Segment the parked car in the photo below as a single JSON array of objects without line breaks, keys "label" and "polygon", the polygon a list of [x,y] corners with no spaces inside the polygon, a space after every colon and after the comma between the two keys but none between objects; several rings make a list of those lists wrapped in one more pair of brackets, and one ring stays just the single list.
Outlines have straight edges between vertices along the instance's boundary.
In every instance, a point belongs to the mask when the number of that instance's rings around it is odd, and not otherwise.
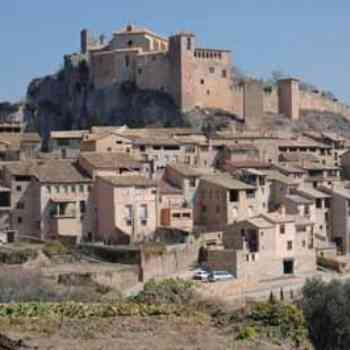
[{"label": "parked car", "polygon": [[234,276],[230,273],[226,271],[214,271],[209,274],[208,279],[210,282],[221,281],[229,280],[234,278]]},{"label": "parked car", "polygon": [[201,269],[197,269],[199,270],[196,270],[193,276],[193,280],[194,279],[196,280],[207,281],[210,274],[208,271]]}]

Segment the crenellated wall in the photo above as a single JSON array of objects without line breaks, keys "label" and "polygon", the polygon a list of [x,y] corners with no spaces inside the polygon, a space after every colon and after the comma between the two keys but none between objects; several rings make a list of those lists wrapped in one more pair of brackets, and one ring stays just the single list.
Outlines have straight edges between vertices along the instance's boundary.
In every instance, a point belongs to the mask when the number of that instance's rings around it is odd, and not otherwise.
[{"label": "crenellated wall", "polygon": [[318,93],[311,92],[305,91],[300,91],[300,109],[303,111],[311,111],[330,112],[343,115],[345,117],[350,119],[350,106],[323,96]]}]

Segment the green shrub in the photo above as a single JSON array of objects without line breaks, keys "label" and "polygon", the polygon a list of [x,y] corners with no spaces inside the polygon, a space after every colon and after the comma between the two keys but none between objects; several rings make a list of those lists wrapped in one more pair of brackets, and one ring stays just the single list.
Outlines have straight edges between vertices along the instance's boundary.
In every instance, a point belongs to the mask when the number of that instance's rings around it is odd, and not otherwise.
[{"label": "green shrub", "polygon": [[273,333],[283,338],[290,338],[297,345],[302,343],[305,339],[307,335],[307,331],[306,324],[302,310],[291,304],[275,301],[276,302],[259,303],[253,306],[248,318],[256,324],[266,327],[271,327]]},{"label": "green shrub", "polygon": [[242,328],[236,338],[238,340],[244,341],[247,340],[253,340],[257,337],[257,333],[255,327],[250,326],[246,326]]},{"label": "green shrub", "polygon": [[50,242],[46,243],[42,250],[43,250],[44,254],[48,256],[49,257],[60,255],[66,255],[70,253],[70,250],[64,245],[61,242],[57,241],[52,241],[54,242]]},{"label": "green shrub", "polygon": [[142,292],[140,292],[134,299],[137,303],[154,304],[188,304],[192,301],[194,294],[194,285],[192,281],[188,281],[180,279],[164,279],[166,280],[159,281],[151,280],[146,283]]}]

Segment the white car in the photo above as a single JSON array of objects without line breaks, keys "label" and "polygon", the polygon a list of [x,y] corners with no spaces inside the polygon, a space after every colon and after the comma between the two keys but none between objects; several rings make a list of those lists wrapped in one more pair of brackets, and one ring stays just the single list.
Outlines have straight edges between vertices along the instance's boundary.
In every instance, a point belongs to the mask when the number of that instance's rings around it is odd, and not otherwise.
[{"label": "white car", "polygon": [[196,271],[193,276],[193,279],[197,280],[206,281],[207,281],[210,274],[209,272],[201,269],[200,269]]},{"label": "white car", "polygon": [[214,271],[209,274],[208,279],[210,282],[221,281],[229,280],[234,278],[234,276],[230,273],[226,271]]}]

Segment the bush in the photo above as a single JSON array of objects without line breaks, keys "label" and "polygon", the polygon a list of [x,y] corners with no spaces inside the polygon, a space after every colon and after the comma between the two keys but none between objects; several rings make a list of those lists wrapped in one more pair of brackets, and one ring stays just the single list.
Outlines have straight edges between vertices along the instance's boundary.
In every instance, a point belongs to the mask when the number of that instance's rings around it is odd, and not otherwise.
[{"label": "bush", "polygon": [[257,333],[255,328],[251,326],[247,326],[242,328],[236,338],[238,340],[244,341],[245,340],[252,340],[256,338],[257,337]]},{"label": "bush", "polygon": [[254,324],[272,328],[272,330],[278,337],[285,338],[290,338],[297,345],[301,344],[306,339],[307,333],[306,323],[302,311],[295,306],[291,304],[275,301],[276,302],[259,303],[254,305],[248,317]]},{"label": "bush", "polygon": [[44,254],[48,256],[49,257],[60,255],[66,255],[70,253],[70,250],[64,245],[60,242],[58,241],[54,241],[52,242],[46,243],[43,249]]},{"label": "bush", "polygon": [[344,350],[350,348],[350,281],[345,282],[335,281],[327,283],[317,279],[306,281],[303,291],[303,297],[302,306],[309,330],[310,337],[316,349],[325,350]]},{"label": "bush", "polygon": [[179,279],[167,279],[158,282],[154,280],[151,280],[146,283],[142,292],[137,295],[134,299],[137,303],[154,304],[188,304],[192,301],[194,294],[194,285],[192,281],[187,281]]}]

